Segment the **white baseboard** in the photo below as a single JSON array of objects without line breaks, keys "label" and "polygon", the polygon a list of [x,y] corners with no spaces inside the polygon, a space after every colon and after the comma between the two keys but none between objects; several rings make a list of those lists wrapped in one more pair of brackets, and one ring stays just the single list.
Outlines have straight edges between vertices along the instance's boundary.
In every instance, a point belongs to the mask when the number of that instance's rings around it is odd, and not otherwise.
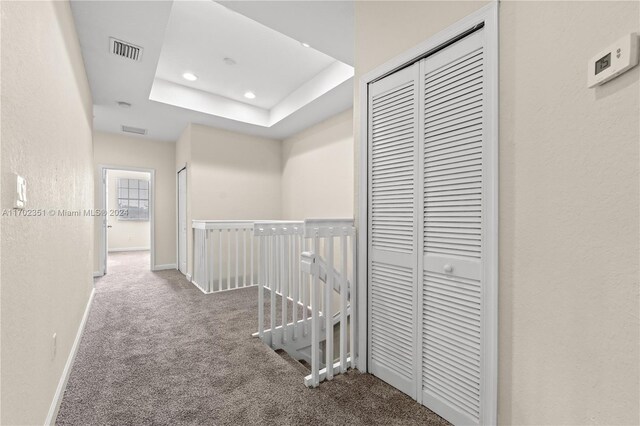
[{"label": "white baseboard", "polygon": [[155,265],[152,270],[155,271],[167,270],[176,269],[176,264],[162,264],[160,265]]},{"label": "white baseboard", "polygon": [[188,274],[185,274],[186,279],[190,282],[192,282],[192,278],[191,274],[187,273]]},{"label": "white baseboard", "polygon": [[118,252],[137,251],[148,251],[151,249],[148,247],[126,247],[124,248],[110,248],[109,247],[108,252]]},{"label": "white baseboard", "polygon": [[198,283],[194,280],[190,280],[193,285],[204,294],[210,294],[209,292],[205,292]]},{"label": "white baseboard", "polygon": [[94,298],[95,290],[93,287],[88,301],[72,347],[64,368],[46,418],[45,425],[54,425],[67,383],[83,333],[93,300]]},{"label": "white baseboard", "polygon": [[94,273],[93,271],[93,277],[95,278],[102,277],[104,275],[103,272],[99,271],[95,271]]}]

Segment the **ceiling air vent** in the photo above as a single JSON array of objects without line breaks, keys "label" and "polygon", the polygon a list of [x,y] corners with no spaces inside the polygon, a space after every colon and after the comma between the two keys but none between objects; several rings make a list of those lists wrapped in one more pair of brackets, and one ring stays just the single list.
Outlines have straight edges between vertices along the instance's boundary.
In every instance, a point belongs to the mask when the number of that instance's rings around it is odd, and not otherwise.
[{"label": "ceiling air vent", "polygon": [[110,52],[118,56],[122,57],[136,61],[140,61],[142,57],[143,48],[114,38],[110,38]]},{"label": "ceiling air vent", "polygon": [[123,132],[137,134],[142,135],[146,135],[147,131],[146,129],[139,128],[123,125],[121,127]]}]

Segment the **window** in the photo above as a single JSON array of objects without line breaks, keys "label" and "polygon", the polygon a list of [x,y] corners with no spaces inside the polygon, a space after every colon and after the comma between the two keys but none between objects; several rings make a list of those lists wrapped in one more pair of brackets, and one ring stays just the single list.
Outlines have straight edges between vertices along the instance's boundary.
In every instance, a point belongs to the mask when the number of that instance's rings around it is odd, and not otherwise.
[{"label": "window", "polygon": [[118,220],[131,221],[149,221],[149,183],[147,180],[135,179],[129,179],[119,178],[117,182],[118,202],[119,209],[126,210],[129,214],[118,216]]}]

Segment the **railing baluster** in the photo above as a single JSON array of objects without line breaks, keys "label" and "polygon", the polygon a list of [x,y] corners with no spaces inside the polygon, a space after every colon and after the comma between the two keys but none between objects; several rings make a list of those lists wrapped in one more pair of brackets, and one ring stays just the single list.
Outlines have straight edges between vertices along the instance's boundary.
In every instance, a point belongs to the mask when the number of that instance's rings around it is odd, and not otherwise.
[{"label": "railing baluster", "polygon": [[349,280],[351,284],[350,299],[351,314],[350,329],[350,353],[351,367],[355,369],[356,367],[356,334],[357,312],[357,287],[355,278],[356,270],[356,255],[357,257],[356,248],[356,237],[355,230],[350,231],[351,249],[351,254],[352,258],[351,262],[351,271],[349,276]]},{"label": "railing baluster", "polygon": [[210,286],[211,292],[215,292],[215,287],[214,285],[216,268],[215,270],[215,256],[216,252],[215,245],[215,235],[214,230],[210,230],[210,238],[209,245],[211,249],[211,253],[209,257],[210,265],[211,265],[210,272]]},{"label": "railing baluster", "polygon": [[227,286],[227,290],[232,288],[231,287],[231,263],[230,265],[231,259],[231,229],[228,229],[227,232]]},{"label": "railing baluster", "polygon": [[234,229],[235,239],[235,256],[234,260],[235,268],[235,285],[234,289],[239,287],[239,259],[239,231],[236,227],[236,229]]},{"label": "railing baluster", "polygon": [[250,247],[251,251],[250,256],[250,274],[251,272],[250,281],[250,285],[254,285],[254,242],[255,238],[250,231],[250,237],[249,235],[250,241]]},{"label": "railing baluster", "polygon": [[[311,346],[312,386],[316,388],[319,384],[319,349],[320,325],[318,315],[319,308],[318,303],[320,286],[319,285],[319,274],[316,272],[313,276],[313,282],[311,290],[311,309],[312,313],[311,326]],[[313,239],[314,254],[316,258],[316,269],[317,267],[317,258],[319,251],[319,242],[318,233],[316,229]]]},{"label": "railing baluster", "polygon": [[218,232],[218,278],[217,289],[218,291],[222,290],[222,231],[221,228]]},{"label": "railing baluster", "polygon": [[275,342],[273,336],[274,331],[276,327],[276,290],[275,286],[277,265],[275,262],[277,261],[276,252],[277,254],[277,246],[276,229],[272,227],[272,236],[271,234],[272,245],[271,258],[269,263],[271,268],[270,293],[270,317],[271,335],[271,339],[272,347],[275,347]]},{"label": "railing baluster", "polygon": [[282,341],[284,345],[287,341],[288,307],[288,276],[287,272],[288,266],[288,255],[287,244],[288,235],[286,235],[287,228],[284,228],[283,231],[285,234],[281,236],[281,274],[280,279],[281,283],[282,313]]},{"label": "railing baluster", "polygon": [[333,330],[333,312],[332,307],[333,285],[334,280],[333,267],[334,245],[332,229],[329,230],[330,235],[324,239],[325,243],[325,252],[327,252],[327,258],[326,262],[327,266],[326,271],[325,294],[325,324],[326,332],[325,336],[326,340],[325,346],[326,352],[326,379],[330,381],[333,377],[333,345],[334,341]]},{"label": "railing baluster", "polygon": [[212,277],[213,267],[211,258],[212,254],[211,230],[205,230],[205,250],[204,254],[206,271],[206,282],[207,292],[209,293],[213,291],[212,284]]},{"label": "railing baluster", "polygon": [[[199,241],[201,230],[195,230],[193,234],[194,246],[194,259],[199,259],[200,254]],[[198,282],[199,270],[201,266],[199,262],[196,266],[194,263],[194,268],[193,272],[192,281],[196,283]]]},{"label": "railing baluster", "polygon": [[243,258],[243,287],[246,287],[247,283],[247,261],[246,263],[247,255],[247,246],[246,242],[247,234],[247,229],[244,229],[242,233],[243,247],[242,260]]},{"label": "railing baluster", "polygon": [[[303,336],[307,337],[308,331],[308,311],[310,303],[309,302],[310,279],[306,276],[302,280],[302,270],[300,273],[302,288],[303,315]],[[302,247],[302,251],[307,251],[307,245],[306,240],[303,235],[301,238]]]},{"label": "railing baluster", "polygon": [[[259,240],[259,246],[260,260],[258,270],[258,318],[258,330],[259,336],[262,340],[264,336],[264,285],[263,283],[265,275],[266,264],[264,261],[265,258],[264,253],[264,237],[260,236],[258,242]],[[253,255],[252,257],[252,266],[253,264]]]},{"label": "railing baluster", "polygon": [[340,297],[341,302],[340,307],[340,370],[343,374],[347,369],[346,357],[347,343],[347,274],[347,230],[345,227],[340,238],[341,244],[341,264]]},{"label": "railing baluster", "polygon": [[294,227],[294,232],[291,239],[291,273],[293,309],[292,313],[293,331],[293,340],[297,339],[298,324],[297,323],[298,319],[299,299],[298,301],[299,293],[299,285],[298,274],[300,258],[300,252],[298,249],[298,227]]}]

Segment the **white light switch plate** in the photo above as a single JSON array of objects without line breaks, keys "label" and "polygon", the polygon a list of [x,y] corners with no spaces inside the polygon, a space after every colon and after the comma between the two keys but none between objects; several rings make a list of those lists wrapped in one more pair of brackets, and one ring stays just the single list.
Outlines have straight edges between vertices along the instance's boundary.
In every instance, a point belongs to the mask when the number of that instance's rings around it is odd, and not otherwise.
[{"label": "white light switch plate", "polygon": [[24,209],[26,205],[27,198],[26,197],[26,180],[24,177],[14,174],[16,186],[16,190],[14,204],[14,208],[20,209]]}]

